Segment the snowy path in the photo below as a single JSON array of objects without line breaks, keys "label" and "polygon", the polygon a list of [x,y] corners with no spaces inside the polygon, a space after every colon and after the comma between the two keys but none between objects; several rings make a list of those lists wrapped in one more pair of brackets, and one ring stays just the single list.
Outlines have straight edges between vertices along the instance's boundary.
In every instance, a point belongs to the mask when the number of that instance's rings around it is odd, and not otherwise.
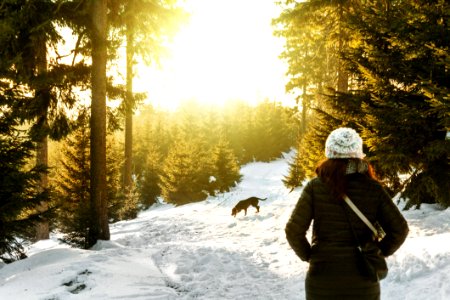
[{"label": "snowy path", "polygon": [[[147,221],[136,220],[132,229],[138,235],[131,235],[122,231],[120,223],[112,228],[113,241],[124,246],[147,247],[158,250],[150,256],[165,278],[166,283],[176,291],[178,297],[182,299],[200,298],[205,299],[294,299],[295,291],[299,289],[288,279],[286,274],[304,273],[306,266],[301,264],[289,248],[284,237],[284,227],[293,205],[298,198],[299,192],[290,193],[279,183],[288,170],[284,160],[277,163],[253,163],[242,169],[244,179],[238,187],[229,193],[208,200],[204,203],[193,204],[169,209],[165,206],[145,212],[139,217]],[[231,209],[239,199],[243,199],[251,196],[256,196],[269,199],[260,202],[260,213],[256,214],[253,207],[249,207],[247,217],[242,211],[235,219],[231,215]],[[286,266],[286,258],[290,258],[293,266]],[[129,229],[133,221],[123,223]],[[284,270],[291,267],[295,270]]]},{"label": "snowy path", "polygon": [[[183,206],[161,205],[140,213],[138,219],[111,224],[111,241],[100,241],[92,251],[72,249],[57,242],[56,237],[32,245],[29,250],[29,258],[0,268],[0,299],[10,300],[123,299],[157,299],[161,300],[184,299],[241,299],[284,300],[304,299],[304,278],[308,265],[297,258],[285,240],[284,227],[302,190],[298,189],[290,193],[280,181],[288,171],[287,159],[281,159],[270,163],[250,163],[242,168],[243,180],[234,190],[202,202]],[[450,210],[439,210],[435,205],[423,205],[421,210],[411,210],[404,213],[410,225],[411,232],[406,242],[396,254],[388,259],[390,269],[388,278],[382,282],[382,300],[450,300]],[[256,196],[268,199],[260,203],[260,213],[256,214],[251,206],[246,217],[241,211],[236,218],[231,216],[231,208],[240,200],[250,196]]]}]

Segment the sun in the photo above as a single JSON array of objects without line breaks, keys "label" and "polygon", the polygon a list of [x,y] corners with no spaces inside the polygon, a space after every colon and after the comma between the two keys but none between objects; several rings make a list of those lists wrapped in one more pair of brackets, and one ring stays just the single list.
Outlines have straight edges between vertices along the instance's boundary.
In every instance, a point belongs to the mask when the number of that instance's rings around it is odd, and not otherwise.
[{"label": "sun", "polygon": [[160,69],[138,66],[138,77],[135,85],[147,91],[149,102],[165,107],[172,108],[176,107],[180,101],[194,99],[199,102],[207,104],[222,104],[229,100],[241,100],[253,103],[267,99],[279,101],[284,101],[289,97],[284,93],[286,65],[278,58],[282,50],[282,41],[272,35],[271,19],[276,16],[277,8],[272,0],[189,0],[185,2],[186,8],[191,14],[190,22],[178,33],[173,42],[169,47],[170,57],[163,59]]}]

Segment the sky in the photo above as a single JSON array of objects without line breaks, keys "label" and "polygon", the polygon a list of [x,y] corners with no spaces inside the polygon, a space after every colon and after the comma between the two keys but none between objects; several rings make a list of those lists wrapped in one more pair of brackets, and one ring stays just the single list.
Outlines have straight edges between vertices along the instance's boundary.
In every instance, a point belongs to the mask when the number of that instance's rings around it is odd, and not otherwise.
[{"label": "sky", "polygon": [[273,0],[185,0],[185,8],[191,15],[190,21],[182,27],[169,48],[169,58],[162,60],[161,68],[138,66],[138,76],[134,84],[136,91],[147,91],[149,103],[168,108],[175,108],[180,101],[195,99],[203,103],[221,104],[228,100],[243,100],[253,104],[266,99],[291,105],[295,102],[292,95],[285,95],[285,89],[287,65],[278,58],[283,49],[283,41],[272,35],[271,20],[279,15],[280,8],[276,6]]},{"label": "sky", "polygon": [[[210,197],[201,202],[177,207],[169,204],[161,203],[141,212],[136,219],[111,224],[111,241],[98,241],[91,251],[71,248],[58,242],[56,233],[51,235],[51,239],[38,242],[27,247],[28,258],[8,265],[0,265],[0,300],[61,300],[82,299],[109,300],[113,299],[156,300],[200,299],[211,300],[300,300],[304,294],[304,280],[308,265],[296,256],[285,240],[284,228],[302,190],[298,188],[290,193],[283,185],[281,180],[288,172],[292,152],[270,163],[254,162],[245,165],[240,169],[244,179],[229,192]],[[433,204],[423,204],[420,210],[402,211],[409,224],[410,232],[403,246],[392,256],[387,259],[389,270],[388,277],[381,282],[381,300],[450,300],[450,209],[443,210]],[[260,202],[259,214],[251,206],[246,217],[242,211],[235,217],[231,217],[231,210],[238,201],[251,196],[256,196],[268,199]],[[397,204],[403,209],[404,202]]]}]

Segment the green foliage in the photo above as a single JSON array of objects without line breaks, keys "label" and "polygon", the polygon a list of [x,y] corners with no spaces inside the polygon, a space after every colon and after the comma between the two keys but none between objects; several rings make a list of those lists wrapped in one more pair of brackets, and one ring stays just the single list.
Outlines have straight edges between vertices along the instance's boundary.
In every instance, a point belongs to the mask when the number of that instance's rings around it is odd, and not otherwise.
[{"label": "green foliage", "polygon": [[336,128],[339,121],[335,120],[328,114],[327,114],[322,110],[314,110],[306,133],[299,141],[295,158],[290,164],[289,173],[283,180],[285,186],[292,189],[298,186],[301,186],[304,180],[315,176],[314,172],[319,162],[326,158],[324,149],[327,136],[334,128]]},{"label": "green foliage", "polygon": [[30,91],[31,86],[37,86],[41,78],[35,75],[37,55],[41,34],[47,31],[48,37],[52,37],[54,32],[41,23],[45,17],[36,15],[37,9],[41,9],[41,13],[47,11],[48,2],[24,1],[2,1],[0,15],[0,78],[0,171],[2,175],[0,181],[0,259],[7,262],[25,257],[20,240],[28,239],[37,221],[43,221],[43,215],[38,213],[37,209],[40,203],[49,199],[49,194],[46,189],[39,191],[40,178],[44,171],[42,166],[31,168],[29,166],[34,147],[31,137],[24,131],[18,130],[19,126],[23,121],[32,119],[36,116],[35,111],[39,109],[31,104],[29,108],[25,105],[32,103],[38,103],[43,104],[41,94],[33,95]]},{"label": "green foliage", "polygon": [[[65,139],[61,145],[61,159],[54,178],[56,191],[57,211],[56,226],[60,232],[64,234],[62,241],[76,247],[87,248],[90,246],[88,242],[88,231],[90,224],[90,144],[89,113],[84,109],[79,116],[76,129]],[[131,191],[130,195],[122,195],[120,188],[120,170],[121,160],[117,143],[112,135],[108,135],[107,160],[107,184],[108,214],[110,221],[115,221],[133,218],[137,216],[137,201],[138,197],[135,193],[135,189]]]},{"label": "green foliage", "polygon": [[88,248],[89,246],[87,242],[90,213],[90,171],[89,148],[90,143],[89,138],[88,117],[86,112],[80,116],[78,127],[71,135],[66,138],[61,147],[61,156],[60,166],[57,171],[55,181],[57,205],[57,215],[56,226],[64,235],[62,240],[70,245],[83,248]]},{"label": "green foliage", "polygon": [[[135,219],[137,216],[139,208],[139,202],[141,197],[139,191],[136,186],[136,184],[133,180],[131,187],[124,195],[121,191],[117,194],[116,194],[112,201],[109,201],[108,215],[110,216],[110,222],[115,222],[115,221]],[[114,186],[117,188],[118,186]]]},{"label": "green foliage", "polygon": [[59,139],[68,133],[71,121],[63,109],[71,108],[78,99],[78,95],[73,90],[75,86],[84,87],[90,72],[89,68],[82,62],[70,65],[64,64],[58,59],[47,60],[47,55],[62,39],[56,28],[56,4],[52,1],[34,1],[3,1],[0,16],[0,28],[4,29],[0,35],[0,42],[2,46],[0,50],[0,77],[14,85],[28,92],[25,97],[18,98],[14,106],[14,110],[21,120],[31,122],[30,135],[37,141],[48,135],[55,139]]},{"label": "green foliage", "polygon": [[243,102],[234,102],[225,106],[223,112],[223,123],[222,128],[225,139],[229,141],[230,145],[238,159],[239,163],[243,164],[252,160],[254,155],[249,151],[248,147],[249,141],[253,139],[251,135],[252,131],[253,113],[249,106]]},{"label": "green foliage", "polygon": [[160,183],[159,176],[162,172],[162,165],[163,159],[160,148],[156,145],[152,143],[147,150],[147,154],[145,163],[139,179],[138,180],[138,188],[140,195],[140,202],[143,208],[145,209],[156,203],[157,203],[157,199],[161,194],[161,189],[159,185]]},{"label": "green foliage", "polygon": [[166,201],[179,204],[202,200],[208,195],[230,190],[240,180],[239,166],[252,160],[267,161],[280,157],[282,152],[289,151],[294,143],[298,130],[294,110],[266,100],[254,107],[242,102],[229,103],[222,108],[212,107],[203,107],[194,101],[189,101],[180,106],[178,110],[170,113],[157,111],[150,107],[145,107],[135,119],[135,144],[136,154],[133,161],[136,167],[137,186],[141,194],[141,203],[145,208],[154,203],[159,195]]},{"label": "green foliage", "polygon": [[211,175],[213,179],[210,176],[210,183],[212,186],[212,190],[220,192],[220,193],[227,192],[239,182],[242,176],[240,174],[240,168],[238,164],[237,159],[235,155],[226,141],[222,139],[218,143],[213,150],[212,159],[211,166],[212,164],[212,170]]},{"label": "green foliage", "polygon": [[206,189],[209,178],[203,170],[205,160],[204,156],[201,156],[198,148],[194,145],[190,145],[185,141],[179,140],[174,143],[174,147],[170,149],[168,156],[165,160],[162,168],[162,172],[160,176],[160,186],[162,195],[166,202],[180,205],[203,200],[207,197]]},{"label": "green foliage", "polygon": [[361,42],[350,50],[346,55],[366,93],[371,94],[361,106],[363,112],[367,117],[364,123],[364,136],[371,156],[380,174],[390,174],[389,182],[393,188],[397,186],[398,176],[393,176],[391,172],[411,174],[410,180],[406,181],[403,196],[408,199],[407,207],[426,202],[436,202],[446,206],[450,206],[450,143],[445,138],[448,127],[449,112],[448,101],[449,90],[448,71],[443,63],[448,57],[449,36],[450,31],[447,22],[442,21],[450,17],[450,5],[443,1],[402,1],[402,5],[398,5],[386,7],[374,4],[363,8],[359,13],[354,15],[349,24],[350,28],[358,31]]},{"label": "green foliage", "polygon": [[[71,120],[66,110],[72,109],[79,96],[74,92],[75,86],[85,88],[91,71],[83,62],[68,64],[61,62],[56,45],[63,41],[58,26],[59,17],[56,12],[59,4],[54,1],[45,0],[20,1],[2,1],[0,12],[0,76],[0,80],[14,89],[22,91],[20,95],[16,94],[13,101],[8,104],[10,109],[24,127],[28,129],[27,135],[36,143],[35,162],[47,168],[47,137],[54,139],[60,139],[69,133],[71,125]],[[45,219],[37,224],[35,233],[38,239],[48,238],[48,223]],[[43,189],[47,188],[47,174],[43,174],[38,184]],[[48,203],[42,202],[40,210],[47,210]]]},{"label": "green foliage", "polygon": [[[324,136],[337,126],[352,126],[360,132],[364,140],[369,160],[375,165],[377,173],[394,192],[403,191],[403,196],[408,199],[407,207],[417,206],[425,202],[437,202],[446,207],[450,205],[450,145],[445,133],[449,131],[449,61],[448,57],[449,33],[448,21],[450,14],[450,7],[447,1],[415,1],[405,0],[394,2],[370,1],[362,5],[347,6],[340,23],[344,32],[352,32],[352,39],[338,51],[334,50],[334,55],[343,58],[349,74],[349,91],[336,92],[332,84],[326,94],[315,91],[321,101],[316,104],[318,114],[310,114],[314,117],[327,116],[317,120],[315,127],[309,127],[312,132],[300,144],[297,158],[291,171],[292,175],[285,181],[296,184],[313,170],[309,160],[304,161],[304,156],[312,158],[318,144],[322,153]],[[287,9],[280,19],[286,24],[306,21],[297,19],[306,15],[309,20],[321,12],[325,12],[325,6],[313,6],[323,1],[308,1],[304,4],[294,4],[295,9]],[[299,33],[289,26],[285,28],[293,41],[309,31],[314,35],[322,24],[314,22]],[[301,82],[291,82],[297,88],[302,88]],[[402,181],[399,175],[409,175],[409,179]],[[296,182],[294,176],[301,176]]]},{"label": "green foliage", "polygon": [[336,49],[339,24],[338,2],[310,0],[311,1],[280,1],[280,4],[284,9],[278,18],[274,19],[273,23],[278,26],[275,34],[284,38],[286,42],[286,49],[281,56],[289,64],[288,74],[291,75],[286,87],[287,90],[298,94],[301,98],[308,96],[302,93],[305,85],[308,89],[308,93],[315,93],[320,85],[327,86],[335,86],[337,82],[336,76],[338,66]]},{"label": "green foliage", "polygon": [[124,193],[121,188],[121,172],[123,161],[122,145],[118,141],[117,137],[113,132],[108,134],[106,141],[107,142],[106,159],[107,191],[108,213],[109,221],[112,222],[136,218],[138,210],[139,194],[134,183],[130,188],[130,190]]},{"label": "green foliage", "polygon": [[252,161],[269,161],[274,159],[280,157],[282,153],[288,151],[294,145],[297,138],[298,129],[298,125],[295,121],[295,111],[287,107],[283,107],[278,103],[266,100],[253,107],[247,104],[238,102],[229,104],[225,108],[222,119],[222,130],[224,137],[229,143],[240,164],[242,164]]},{"label": "green foliage", "polygon": [[0,172],[2,175],[0,178],[0,259],[5,262],[9,262],[26,257],[21,243],[21,239],[26,239],[41,216],[36,209],[41,201],[48,201],[48,191],[39,192],[36,188],[43,170],[36,168],[29,170],[26,167],[30,158],[32,153],[33,145],[30,140],[22,136],[13,126],[13,119],[0,107],[0,147]]},{"label": "green foliage", "polygon": [[286,61],[289,66],[287,72],[289,80],[286,85],[286,90],[296,96],[299,111],[301,111],[302,134],[305,134],[307,124],[313,116],[310,109],[323,108],[324,91],[328,89],[346,91],[348,84],[348,74],[344,67],[344,62],[339,52],[352,43],[352,35],[346,29],[344,25],[352,5],[352,1],[336,1],[318,0],[296,1],[287,0],[277,2],[284,9],[279,16],[272,21],[276,29],[274,34],[285,39],[285,49],[280,57]]},{"label": "green foliage", "polygon": [[[92,1],[52,1],[48,0],[18,1],[2,1],[0,8],[0,85],[2,89],[0,96],[0,117],[4,117],[7,111],[9,120],[26,126],[29,132],[23,133],[39,144],[44,142],[48,136],[54,139],[60,139],[66,136],[74,125],[67,111],[73,109],[81,94],[79,90],[91,89],[91,67],[83,60],[92,54],[92,47],[95,42],[103,39],[93,40],[94,32],[92,25],[91,11]],[[155,48],[162,45],[161,41],[174,32],[177,22],[176,18],[181,15],[181,11],[173,7],[174,1],[108,1],[109,20],[119,27],[124,28],[126,18],[133,19],[133,29],[135,33],[142,33],[134,39],[136,53],[148,52],[146,58],[153,61],[161,54]],[[115,161],[109,164],[107,178],[109,184],[108,195],[111,207],[110,218],[114,220],[135,217],[138,196],[134,187],[126,196],[117,191],[120,161],[113,146],[108,156]],[[79,200],[79,207],[71,206],[71,215],[67,217],[68,227],[76,230],[69,233],[69,237],[76,244],[83,247],[87,218],[91,210],[84,204],[84,200]],[[75,162],[69,162],[63,167],[67,172],[65,187],[60,186],[60,193],[66,193],[65,197],[69,198],[70,190],[84,188],[75,181],[80,175],[74,170]],[[64,42],[60,32],[61,28],[66,32],[68,26],[77,40],[74,49],[68,49],[66,53],[62,53],[58,43]],[[124,87],[113,85],[113,77],[107,79],[107,94],[110,99],[125,97]],[[117,54],[118,40],[110,39],[108,43],[108,58],[112,60]],[[77,156],[85,145],[78,145],[72,140],[73,153],[64,153],[70,157],[66,160],[84,159]],[[117,127],[117,122],[109,111],[108,120]],[[14,130],[6,127],[8,135],[15,135]],[[62,62],[70,56],[72,63],[67,64]],[[135,95],[134,99],[139,100],[143,95]],[[110,38],[116,36],[112,30]],[[29,143],[28,138],[20,136]],[[97,224],[93,218],[92,223]]]},{"label": "green foliage", "polygon": [[293,112],[277,103],[268,101],[266,100],[258,105],[255,109],[253,128],[249,135],[254,138],[249,140],[252,142],[247,146],[248,152],[253,153],[255,160],[262,161],[270,161],[279,157],[280,157],[282,151],[286,151],[292,146],[293,142],[296,138],[296,133],[292,131],[293,127],[291,120]]},{"label": "green foliage", "polygon": [[144,209],[157,202],[157,197],[161,195],[161,190],[159,186],[159,176],[161,172],[163,160],[167,156],[170,146],[173,142],[171,141],[169,132],[172,124],[168,119],[167,113],[155,111],[151,106],[146,106],[141,109],[139,114],[135,119],[134,145],[135,153],[133,159],[135,167],[136,185],[140,195],[140,203]]},{"label": "green foliage", "polygon": [[313,176],[316,165],[323,157],[323,150],[325,139],[334,126],[338,126],[348,122],[347,116],[342,115],[339,109],[333,108],[333,101],[329,101],[329,94],[335,94],[336,90],[346,91],[348,83],[348,75],[339,52],[352,43],[352,35],[349,35],[344,25],[349,13],[351,5],[350,1],[336,1],[310,0],[308,1],[280,1],[279,5],[284,9],[279,17],[273,20],[274,25],[278,26],[275,34],[284,38],[286,47],[281,56],[289,65],[288,71],[289,81],[286,86],[286,90],[297,95],[298,109],[301,114],[300,124],[302,128],[300,139],[298,143],[296,156],[290,165],[290,172],[284,180],[286,187],[293,188],[300,185],[305,178]]}]

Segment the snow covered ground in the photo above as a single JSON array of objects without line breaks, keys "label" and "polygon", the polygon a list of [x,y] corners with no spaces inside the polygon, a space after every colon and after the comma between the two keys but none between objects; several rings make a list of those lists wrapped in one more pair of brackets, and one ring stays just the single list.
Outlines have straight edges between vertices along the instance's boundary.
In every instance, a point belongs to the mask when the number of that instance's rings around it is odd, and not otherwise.
[{"label": "snow covered ground", "polygon": [[[270,163],[250,163],[242,168],[243,181],[232,191],[199,203],[178,207],[162,204],[140,213],[137,219],[111,224],[111,241],[101,241],[90,251],[69,248],[57,242],[57,237],[31,245],[28,250],[29,258],[1,267],[0,272],[0,300],[16,299],[20,300],[33,299],[46,300],[81,299],[304,299],[304,278],[308,265],[297,258],[285,240],[284,227],[302,189],[294,190],[291,194],[280,181],[288,171],[287,157]],[[413,210],[404,212],[410,226],[410,235],[400,250],[388,260],[390,271],[388,278],[382,281],[382,299],[409,300],[450,300],[450,209],[440,211],[436,205],[423,205],[421,210]],[[237,201],[250,196],[267,197],[266,201],[260,203],[260,213],[256,214],[254,208],[250,207],[246,217],[241,211],[235,219],[231,215],[231,209]]]}]

